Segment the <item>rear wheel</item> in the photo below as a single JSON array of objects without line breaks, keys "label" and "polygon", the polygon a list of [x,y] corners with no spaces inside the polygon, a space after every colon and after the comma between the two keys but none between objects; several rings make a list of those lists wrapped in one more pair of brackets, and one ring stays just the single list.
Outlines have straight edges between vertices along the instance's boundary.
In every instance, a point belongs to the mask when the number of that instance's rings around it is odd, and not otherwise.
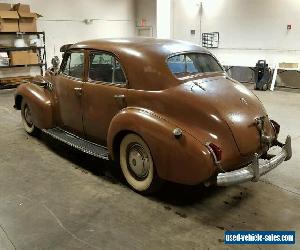
[{"label": "rear wheel", "polygon": [[263,92],[264,91],[268,90],[268,85],[269,84],[265,83],[262,88]]},{"label": "rear wheel", "polygon": [[136,191],[143,194],[149,194],[154,192],[158,190],[162,185],[162,180],[158,177],[152,158],[150,150],[147,144],[141,137],[136,134],[130,133],[125,136],[121,142],[120,147],[120,163],[123,174],[128,184]]},{"label": "rear wheel", "polygon": [[35,126],[33,122],[30,108],[28,104],[24,101],[23,101],[21,106],[21,110],[22,122],[25,130],[28,134],[33,135],[37,135],[39,133],[39,129]]}]

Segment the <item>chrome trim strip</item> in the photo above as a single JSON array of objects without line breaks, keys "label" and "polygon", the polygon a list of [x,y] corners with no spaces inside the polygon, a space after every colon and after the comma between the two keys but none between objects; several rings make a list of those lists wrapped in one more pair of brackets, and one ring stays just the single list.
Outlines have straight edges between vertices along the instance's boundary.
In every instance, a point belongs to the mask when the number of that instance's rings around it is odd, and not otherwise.
[{"label": "chrome trim strip", "polygon": [[220,163],[221,162],[217,160],[217,157],[215,153],[212,148],[211,148],[209,144],[211,143],[209,142],[208,141],[205,145],[212,156],[212,157],[214,161],[215,165],[219,165]]}]

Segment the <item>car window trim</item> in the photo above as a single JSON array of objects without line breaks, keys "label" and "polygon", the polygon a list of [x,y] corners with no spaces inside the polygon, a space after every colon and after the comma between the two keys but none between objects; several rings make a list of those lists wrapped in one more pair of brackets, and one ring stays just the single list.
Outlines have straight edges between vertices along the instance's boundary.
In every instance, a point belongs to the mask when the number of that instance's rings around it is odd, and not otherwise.
[{"label": "car window trim", "polygon": [[58,74],[67,78],[71,80],[73,80],[83,82],[85,81],[85,76],[86,76],[85,72],[86,58],[86,53],[84,49],[72,49],[67,51],[66,51],[63,56],[63,61],[64,63],[65,58],[73,53],[83,53],[84,57],[83,68],[83,73],[81,78],[73,77],[75,76],[66,75],[62,70],[63,63],[62,64],[58,73]]},{"label": "car window trim", "polygon": [[67,52],[66,51],[63,55],[63,59],[61,65],[60,66],[60,70],[59,68],[58,74],[64,73],[63,72],[62,68],[66,66],[65,64],[67,63],[68,59],[69,58],[67,58],[69,53]]},{"label": "car window trim", "polygon": [[[109,51],[101,50],[88,50],[88,57],[87,62],[88,60],[87,77],[87,83],[96,84],[106,85],[115,86],[123,88],[128,86],[128,79],[124,68],[118,57],[113,53]],[[89,78],[90,66],[90,56],[93,52],[95,54],[99,54],[103,53],[108,54],[114,57],[114,65],[117,59],[120,65],[126,81],[123,83],[111,82],[99,81],[93,80]],[[114,79],[114,75],[113,73],[113,77]],[[114,66],[115,68],[115,65]]]},{"label": "car window trim", "polygon": [[71,80],[82,82],[84,82],[83,78],[78,78],[67,75],[63,73],[60,75]]},{"label": "car window trim", "polygon": [[208,52],[201,52],[192,50],[190,51],[185,51],[173,53],[167,56],[165,60],[165,63],[172,75],[177,79],[179,78],[171,71],[168,65],[168,60],[173,57],[180,55],[192,54],[192,53],[201,54],[205,54],[213,57],[222,70],[222,71],[207,72],[195,73],[198,75],[214,74],[217,73],[225,73],[225,69],[224,68],[219,62],[216,58],[215,56]]}]

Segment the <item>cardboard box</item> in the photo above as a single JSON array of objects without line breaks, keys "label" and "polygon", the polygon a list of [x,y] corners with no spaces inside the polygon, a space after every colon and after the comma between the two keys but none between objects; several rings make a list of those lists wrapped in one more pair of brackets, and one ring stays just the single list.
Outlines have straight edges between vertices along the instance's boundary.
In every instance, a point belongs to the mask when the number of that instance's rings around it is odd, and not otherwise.
[{"label": "cardboard box", "polygon": [[37,53],[35,52],[29,52],[29,64],[38,64],[39,63],[39,59]]},{"label": "cardboard box", "polygon": [[19,3],[18,4],[14,4],[13,6],[13,10],[22,12],[30,12],[30,6],[28,5],[23,4]]},{"label": "cardboard box", "polygon": [[17,11],[10,11],[0,10],[0,32],[18,32],[19,30],[18,24],[19,18]]},{"label": "cardboard box", "polygon": [[37,30],[36,19],[42,16],[38,14],[30,12],[30,6],[28,5],[18,3],[18,4],[13,5],[13,10],[17,11],[19,16],[19,31],[22,32],[37,32]]},{"label": "cardboard box", "polygon": [[11,9],[11,4],[4,3],[0,3],[0,12],[2,10],[6,11],[10,11]]},{"label": "cardboard box", "polygon": [[29,12],[20,12],[20,11],[18,12],[19,16],[19,31],[22,32],[37,32],[36,18],[37,19],[38,18],[38,14]]},{"label": "cardboard box", "polygon": [[10,59],[11,66],[12,65],[23,65],[34,64],[38,64],[39,62],[38,57],[36,52],[28,51],[12,51],[9,53]]},{"label": "cardboard box", "polygon": [[27,51],[11,51],[9,54],[11,65],[24,65],[28,64],[28,62]]}]

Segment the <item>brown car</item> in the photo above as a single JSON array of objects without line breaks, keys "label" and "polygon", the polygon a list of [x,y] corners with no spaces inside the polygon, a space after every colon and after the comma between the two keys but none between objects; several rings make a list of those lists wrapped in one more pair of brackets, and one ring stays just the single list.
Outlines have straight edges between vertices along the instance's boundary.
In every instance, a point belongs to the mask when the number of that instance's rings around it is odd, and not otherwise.
[{"label": "brown car", "polygon": [[[288,135],[284,145],[276,140],[280,127],[275,121],[270,120],[262,104],[254,94],[241,84],[227,76],[220,64],[210,52],[196,45],[179,41],[139,38],[133,39],[118,39],[94,40],[63,46],[63,60],[59,69],[50,69],[44,77],[36,78],[33,82],[19,86],[15,96],[15,108],[21,111],[24,128],[30,134],[35,134],[41,130],[57,139],[85,152],[101,158],[118,161],[129,185],[138,192],[147,193],[157,190],[164,180],[191,185],[202,183],[224,186],[252,180],[257,181],[259,177],[291,158],[291,139]],[[269,155],[267,151],[274,146],[282,148],[277,155]]]}]

